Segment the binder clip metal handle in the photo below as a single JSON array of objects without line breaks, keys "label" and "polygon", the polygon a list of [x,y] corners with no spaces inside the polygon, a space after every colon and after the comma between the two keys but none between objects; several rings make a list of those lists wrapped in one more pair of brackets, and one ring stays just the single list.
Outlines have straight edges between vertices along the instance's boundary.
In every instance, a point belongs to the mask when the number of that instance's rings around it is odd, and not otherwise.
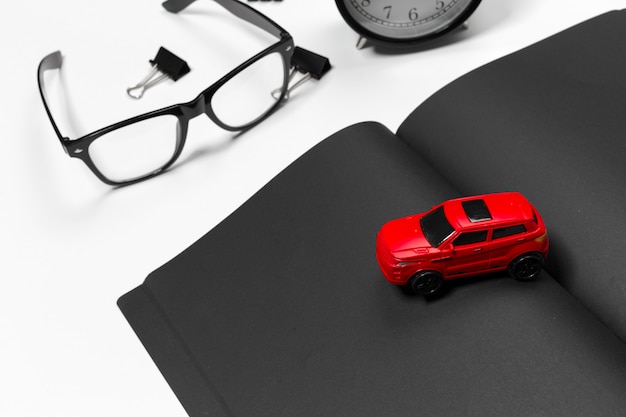
[{"label": "binder clip metal handle", "polygon": [[135,99],[140,99],[143,95],[146,90],[152,87],[169,78],[167,74],[162,74],[158,76],[159,70],[157,66],[153,65],[152,69],[145,78],[140,81],[139,83],[132,87],[127,88],[127,94],[131,97]]},{"label": "binder clip metal handle", "polygon": [[183,60],[168,50],[161,46],[154,59],[150,61],[152,68],[146,77],[134,86],[127,88],[127,94],[134,99],[141,99],[146,90],[158,84],[167,79],[171,79],[176,81],[190,71],[188,64]]},{"label": "binder clip metal handle", "polygon": [[[287,90],[282,101],[287,101],[292,91],[306,82],[311,79],[319,80],[332,68],[329,59],[300,47],[296,47],[291,60],[292,67],[290,71]],[[272,90],[272,96],[276,99],[280,98],[281,89]],[[294,82],[297,71],[304,75]]]}]

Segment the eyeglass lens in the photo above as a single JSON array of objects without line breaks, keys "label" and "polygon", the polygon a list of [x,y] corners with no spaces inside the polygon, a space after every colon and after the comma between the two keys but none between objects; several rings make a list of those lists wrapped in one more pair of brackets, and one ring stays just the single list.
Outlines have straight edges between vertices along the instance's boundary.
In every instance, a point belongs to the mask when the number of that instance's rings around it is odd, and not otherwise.
[{"label": "eyeglass lens", "polygon": [[215,115],[223,124],[233,128],[239,128],[255,121],[264,115],[276,105],[276,100],[272,95],[273,91],[283,86],[285,82],[285,66],[282,56],[278,53],[272,53],[256,61],[230,79],[216,91],[211,100],[211,106]]},{"label": "eyeglass lens", "polygon": [[105,134],[92,142],[88,149],[89,156],[97,170],[104,176],[114,182],[121,182],[130,181],[150,174],[166,165],[175,154],[179,138],[179,125],[177,117],[172,115],[163,115],[143,120]]}]

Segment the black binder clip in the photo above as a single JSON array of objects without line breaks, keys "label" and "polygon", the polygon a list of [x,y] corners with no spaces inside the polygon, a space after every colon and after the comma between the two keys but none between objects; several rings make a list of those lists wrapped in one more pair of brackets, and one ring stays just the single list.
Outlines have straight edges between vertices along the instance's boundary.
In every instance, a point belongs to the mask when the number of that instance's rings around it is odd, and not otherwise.
[{"label": "black binder clip", "polygon": [[[288,100],[291,92],[298,87],[312,78],[318,80],[322,78],[332,67],[328,58],[317,54],[300,47],[295,47],[291,60],[292,67],[289,76],[289,85],[283,100],[284,101]],[[272,91],[272,95],[276,100],[280,94],[280,89]],[[292,84],[297,72],[304,74],[303,76]]]},{"label": "black binder clip", "polygon": [[169,78],[176,81],[190,71],[188,64],[183,60],[168,50],[161,46],[154,59],[149,61],[152,65],[152,69],[147,76],[136,85],[132,87],[127,88],[127,94],[134,99],[140,99],[146,90]]}]

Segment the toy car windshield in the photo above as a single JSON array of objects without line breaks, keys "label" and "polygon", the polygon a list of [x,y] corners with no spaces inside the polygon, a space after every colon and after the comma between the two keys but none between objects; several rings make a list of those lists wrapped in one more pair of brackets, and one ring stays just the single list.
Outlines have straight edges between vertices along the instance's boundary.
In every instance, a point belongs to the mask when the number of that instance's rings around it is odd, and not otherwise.
[{"label": "toy car windshield", "polygon": [[449,236],[453,234],[454,229],[446,217],[443,206],[440,206],[422,217],[420,221],[420,225],[425,238],[434,247],[439,247]]}]

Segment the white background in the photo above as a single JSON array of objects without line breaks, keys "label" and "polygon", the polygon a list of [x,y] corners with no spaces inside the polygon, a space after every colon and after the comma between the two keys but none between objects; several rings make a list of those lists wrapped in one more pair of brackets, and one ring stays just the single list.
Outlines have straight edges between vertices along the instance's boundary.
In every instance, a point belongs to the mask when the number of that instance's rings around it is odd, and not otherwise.
[{"label": "white background", "polygon": [[[456,36],[455,41],[435,49],[398,55],[379,54],[372,48],[355,50],[356,34],[344,23],[332,0],[289,0],[251,3],[292,33],[296,44],[329,57],[334,68],[322,81],[309,83],[294,92],[291,101],[263,123],[235,140],[203,117],[192,120],[185,150],[174,168],[166,174],[133,186],[114,189],[103,184],[77,159],[70,159],[62,150],[46,116],[37,91],[36,70],[40,58],[59,48],[65,57],[63,71],[49,77],[52,109],[63,134],[73,138],[133,115],[192,99],[205,87],[269,43],[261,36],[253,36],[246,24],[209,1],[199,1],[177,15],[169,14],[154,0],[121,0],[6,1],[0,16],[1,73],[0,100],[0,416],[187,416],[183,409],[115,304],[118,297],[140,284],[150,272],[165,263],[210,230],[295,159],[334,132],[355,122],[377,120],[394,131],[413,109],[435,91],[470,70],[601,13],[626,7],[626,1],[484,0],[470,20],[469,29]],[[125,89],[143,78],[159,46],[165,46],[189,62],[192,70],[184,79],[159,85],[138,102],[126,97]]]}]

